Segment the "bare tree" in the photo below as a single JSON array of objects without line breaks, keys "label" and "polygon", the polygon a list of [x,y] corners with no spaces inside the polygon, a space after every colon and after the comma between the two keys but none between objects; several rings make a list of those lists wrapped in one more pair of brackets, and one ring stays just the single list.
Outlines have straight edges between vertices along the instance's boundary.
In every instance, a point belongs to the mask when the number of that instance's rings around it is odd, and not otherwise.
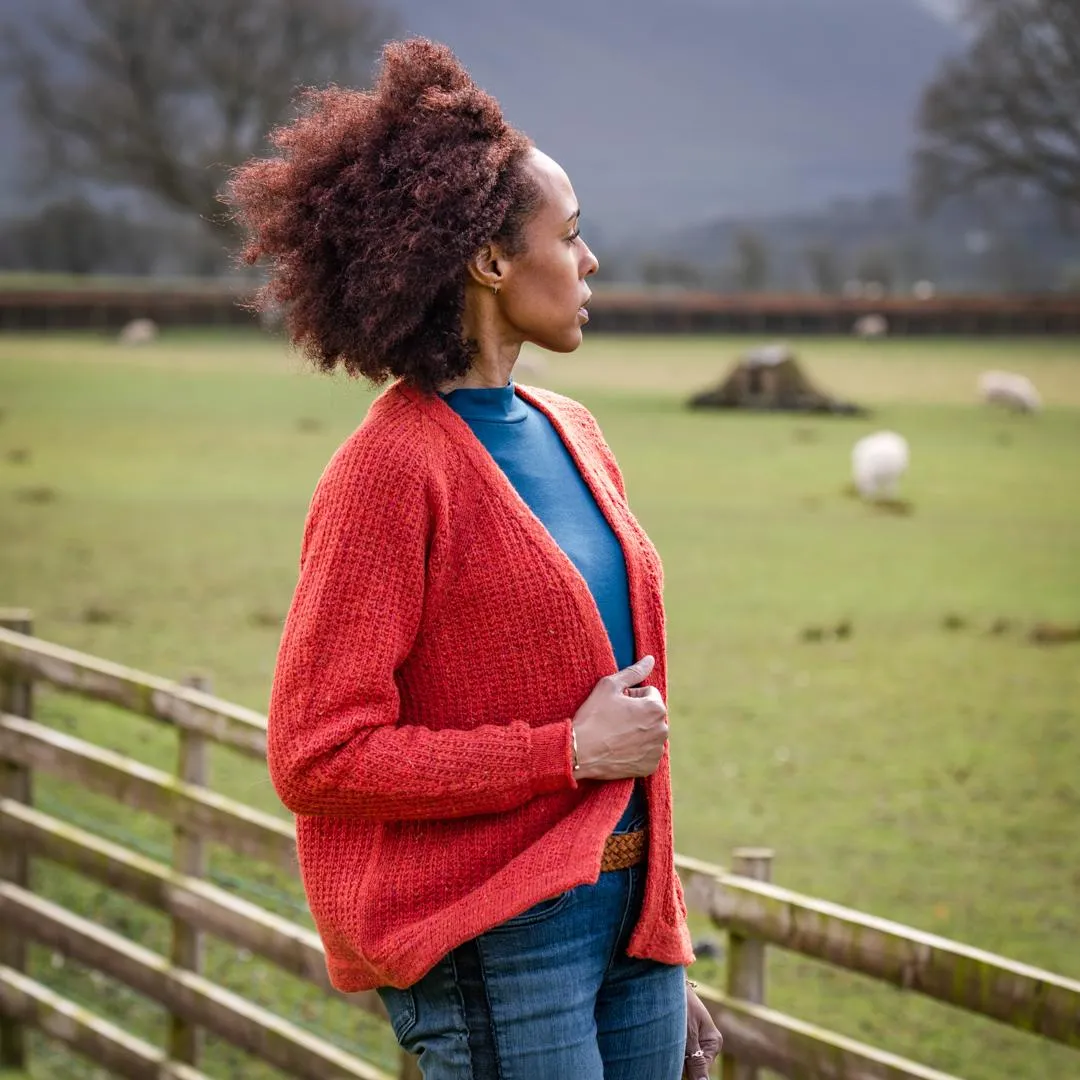
[{"label": "bare tree", "polygon": [[377,49],[395,27],[372,0],[76,0],[63,14],[42,14],[36,34],[20,36],[8,29],[7,67],[20,84],[20,102],[31,143],[48,175],[147,194],[176,211],[196,215],[211,228],[228,225],[217,196],[227,170],[259,151],[269,130],[290,116],[295,92],[300,85],[366,85]]},{"label": "bare tree", "polygon": [[885,246],[871,246],[859,252],[855,260],[855,275],[862,283],[877,285],[886,293],[892,291],[895,281],[895,264],[891,253]]},{"label": "bare tree", "polygon": [[964,16],[972,35],[966,55],[947,61],[933,83],[925,90],[918,117],[920,141],[915,153],[914,185],[917,204],[927,213],[949,196],[1001,180],[1017,181],[1045,193],[1068,213],[1080,211],[1080,2],[1076,0],[967,0]]}]

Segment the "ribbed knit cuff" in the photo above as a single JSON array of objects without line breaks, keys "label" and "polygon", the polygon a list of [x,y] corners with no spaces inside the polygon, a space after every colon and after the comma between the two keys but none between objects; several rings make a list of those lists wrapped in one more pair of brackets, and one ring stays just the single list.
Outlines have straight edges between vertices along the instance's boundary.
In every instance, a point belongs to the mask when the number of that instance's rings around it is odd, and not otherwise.
[{"label": "ribbed knit cuff", "polygon": [[538,794],[578,787],[573,772],[571,743],[572,725],[570,719],[532,729],[532,760],[534,785]]}]

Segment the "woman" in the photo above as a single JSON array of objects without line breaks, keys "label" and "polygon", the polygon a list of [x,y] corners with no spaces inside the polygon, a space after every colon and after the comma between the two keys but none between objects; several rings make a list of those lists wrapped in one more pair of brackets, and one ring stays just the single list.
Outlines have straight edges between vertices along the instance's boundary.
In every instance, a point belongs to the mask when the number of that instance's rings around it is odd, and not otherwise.
[{"label": "woman", "polygon": [[401,1045],[415,1053],[428,1080],[495,1077],[662,1080],[705,1075],[721,1039],[683,973],[692,955],[673,858],[660,561],[628,507],[620,472],[594,420],[583,407],[559,395],[513,385],[511,371],[524,341],[567,354],[579,346],[596,260],[578,232],[579,209],[566,173],[512,128],[445,47],[415,40],[388,45],[374,90],[311,92],[301,117],[273,135],[280,157],[250,162],[233,176],[231,199],[249,235],[245,258],[273,261],[264,300],[282,305],[291,338],[322,368],[393,383],[331,460],[317,486],[303,536],[299,580],[281,641],[269,712],[268,765],[281,801],[296,814],[299,865],[334,985],[345,992],[378,987]]}]

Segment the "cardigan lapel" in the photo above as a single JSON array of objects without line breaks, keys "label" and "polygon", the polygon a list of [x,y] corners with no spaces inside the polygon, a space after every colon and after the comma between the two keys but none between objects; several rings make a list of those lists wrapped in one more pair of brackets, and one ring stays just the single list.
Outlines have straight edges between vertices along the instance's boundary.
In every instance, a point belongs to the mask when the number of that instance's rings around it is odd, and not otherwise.
[{"label": "cardigan lapel", "polygon": [[[436,395],[425,395],[401,382],[397,387],[433,421],[462,451],[465,457],[495,491],[499,491],[509,511],[517,517],[556,571],[566,579],[578,600],[584,620],[592,624],[592,630],[598,642],[602,642],[613,673],[617,667],[609,636],[591,590],[579,570],[528,505],[463,419],[444,401]],[[567,440],[562,428],[540,403],[535,403],[552,422],[581,470],[580,456]],[[590,475],[590,470],[582,470],[583,478],[596,498],[595,481]],[[598,506],[610,522],[603,502],[598,500]]]},{"label": "cardigan lapel", "polygon": [[[587,445],[576,425],[551,403],[515,384],[515,393],[545,415],[565,445],[604,518],[611,527],[622,549],[628,582],[636,652],[639,657],[647,650],[656,655],[657,669],[650,682],[658,682],[662,689],[666,683],[663,633],[662,599],[658,588],[651,588],[643,562],[642,547],[649,542],[618,494],[595,450]],[[461,450],[471,463],[502,496],[510,511],[516,514],[555,567],[570,583],[584,614],[606,649],[612,673],[617,667],[607,631],[590,588],[578,569],[550,534],[463,419],[438,395],[425,395],[401,382],[394,386],[428,415]]]},{"label": "cardigan lapel", "polygon": [[664,636],[662,592],[658,581],[653,583],[644,569],[644,547],[652,549],[650,542],[617,490],[594,450],[584,444],[578,426],[569,422],[553,404],[521,387],[517,387],[517,394],[546,415],[565,444],[602,513],[612,529],[622,548],[630,593],[631,616],[635,640],[635,659],[648,652],[654,653],[657,665],[650,682],[657,682],[666,694],[666,661]]}]

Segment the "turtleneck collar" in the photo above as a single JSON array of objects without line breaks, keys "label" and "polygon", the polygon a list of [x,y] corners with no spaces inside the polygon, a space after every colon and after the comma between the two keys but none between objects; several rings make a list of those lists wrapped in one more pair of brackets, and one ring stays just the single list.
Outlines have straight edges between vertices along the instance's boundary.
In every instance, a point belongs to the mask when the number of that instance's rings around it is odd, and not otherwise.
[{"label": "turtleneck collar", "polygon": [[528,406],[516,395],[513,381],[509,380],[505,386],[488,388],[461,388],[440,395],[461,418],[467,421],[477,421],[501,423],[515,423],[524,420],[528,414]]}]

